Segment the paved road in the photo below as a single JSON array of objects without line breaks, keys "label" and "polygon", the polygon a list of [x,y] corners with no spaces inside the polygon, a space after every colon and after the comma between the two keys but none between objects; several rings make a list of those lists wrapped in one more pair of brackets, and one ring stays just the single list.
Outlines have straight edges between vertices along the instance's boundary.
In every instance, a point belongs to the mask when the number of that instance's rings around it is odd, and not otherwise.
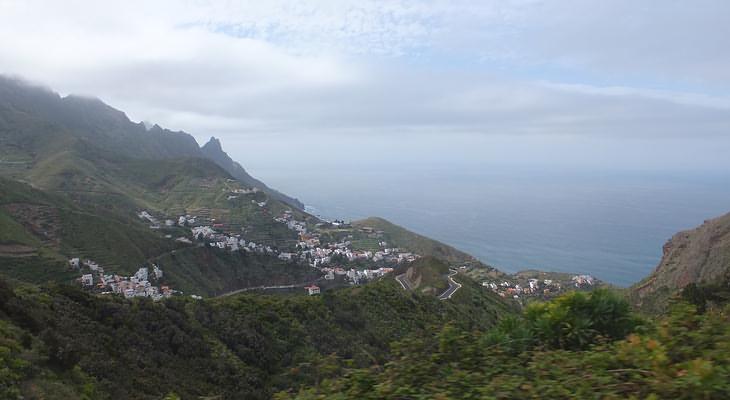
[{"label": "paved road", "polygon": [[451,270],[451,272],[448,277],[449,288],[443,293],[438,297],[441,301],[442,300],[450,299],[457,290],[463,286],[451,278],[459,272],[455,270]]},{"label": "paved road", "polygon": [[[457,290],[463,286],[451,278],[459,272],[455,270],[449,270],[451,271],[447,278],[449,284],[449,288],[437,297],[442,300],[450,299]],[[404,290],[413,290],[407,278],[405,273],[396,276],[395,278],[400,284]]]},{"label": "paved road", "polygon": [[396,276],[395,279],[400,283],[404,290],[412,290],[410,283],[407,279],[405,273]]},{"label": "paved road", "polygon": [[[302,287],[308,286],[314,283],[313,281],[309,281],[304,283],[299,283],[287,285],[265,286],[260,286],[244,288],[232,291],[216,296],[217,297],[222,297],[229,296],[244,292],[256,290],[282,289],[286,289]],[[315,282],[321,280],[321,278],[314,281]]]}]

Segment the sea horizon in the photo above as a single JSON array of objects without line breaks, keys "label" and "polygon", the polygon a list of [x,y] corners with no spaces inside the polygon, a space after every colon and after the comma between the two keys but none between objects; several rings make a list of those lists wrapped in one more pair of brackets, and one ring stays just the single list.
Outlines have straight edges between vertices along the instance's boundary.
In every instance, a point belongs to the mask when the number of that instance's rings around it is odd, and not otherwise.
[{"label": "sea horizon", "polygon": [[[326,219],[356,220],[372,216],[382,217],[415,232],[440,241],[472,255],[484,263],[509,273],[532,269],[590,275],[619,287],[627,287],[647,276],[661,260],[663,244],[678,232],[696,227],[707,220],[730,212],[730,190],[724,182],[730,181],[724,173],[693,172],[609,171],[561,168],[515,168],[508,167],[470,168],[465,173],[463,167],[429,168],[414,166],[399,168],[327,168],[313,166],[300,169],[295,176],[282,169],[256,168],[254,173],[272,186],[303,201],[310,213]],[[326,172],[327,178],[312,186],[301,176],[318,176]]]}]

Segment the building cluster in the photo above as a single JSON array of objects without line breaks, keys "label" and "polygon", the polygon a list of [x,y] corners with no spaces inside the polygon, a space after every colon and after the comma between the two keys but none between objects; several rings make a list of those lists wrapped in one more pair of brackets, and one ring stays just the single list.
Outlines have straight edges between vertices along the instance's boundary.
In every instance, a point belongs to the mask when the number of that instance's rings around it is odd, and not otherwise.
[{"label": "building cluster", "polygon": [[[179,216],[177,221],[177,225],[181,227],[190,226],[196,223],[196,217],[194,216],[186,215],[183,215]],[[174,226],[175,222],[172,220],[166,220],[166,225],[169,226]]]},{"label": "building cluster", "polygon": [[[297,247],[299,258],[310,261],[311,266],[316,268],[328,265],[335,259],[345,259],[350,262],[361,260],[375,263],[394,264],[413,261],[419,256],[409,252],[404,252],[397,248],[388,248],[385,241],[378,241],[380,249],[376,251],[358,250],[352,250],[352,241],[345,239],[339,242],[322,245],[319,233],[315,232],[308,232],[306,222],[295,220],[291,211],[286,210],[281,216],[274,219],[278,222],[286,224],[288,228],[298,233],[300,237],[300,241]],[[367,233],[373,233],[372,228],[360,228]]]},{"label": "building cluster", "polygon": [[563,289],[561,284],[550,279],[529,279],[526,284],[522,284],[505,280],[501,282],[482,282],[482,286],[488,287],[502,297],[510,297],[516,299],[523,297],[529,297],[546,296],[560,292]]},{"label": "building cluster", "polygon": [[[242,195],[253,194],[260,192],[260,189],[253,187],[255,188],[239,188],[231,189],[229,194],[227,198],[229,200],[237,199],[238,198]],[[228,189],[223,189],[226,190]]]},{"label": "building cluster", "polygon": [[[297,259],[301,262],[306,263],[322,272],[325,280],[334,280],[337,276],[348,280],[352,285],[377,278],[393,271],[392,265],[416,260],[419,256],[409,252],[403,252],[397,248],[388,248],[385,241],[378,241],[380,249],[376,251],[358,250],[352,250],[352,234],[337,242],[323,244],[315,226],[315,231],[308,231],[306,222],[296,220],[291,211],[288,210],[274,220],[286,225],[289,229],[298,233],[301,241],[297,244],[297,253],[280,253],[278,258],[286,260]],[[351,262],[361,261],[370,263],[379,268],[367,269],[344,268],[340,266],[344,261]],[[342,226],[345,222],[328,223],[334,226]],[[314,294],[309,289],[308,294]]]},{"label": "building cluster", "polygon": [[140,219],[148,221],[150,224],[150,228],[153,229],[159,229],[160,227],[160,223],[158,219],[153,216],[145,210],[143,210],[137,215]]},{"label": "building cluster", "polygon": [[247,241],[239,234],[232,234],[219,233],[214,227],[208,226],[198,226],[191,228],[193,240],[200,241],[204,241],[215,247],[232,251],[240,251],[253,252],[258,254],[277,255],[285,254],[277,251],[269,246],[255,243],[251,241]]},{"label": "building cluster", "polygon": [[581,288],[590,287],[594,285],[595,283],[595,278],[590,275],[576,275],[571,278],[576,288]]},{"label": "building cluster", "polygon": [[151,272],[148,267],[142,267],[133,275],[128,277],[115,274],[106,274],[103,267],[91,260],[86,260],[81,262],[79,258],[73,258],[69,260],[70,266],[79,270],[82,274],[78,281],[86,288],[104,294],[114,293],[124,296],[125,298],[142,297],[149,297],[154,300],[158,300],[172,296],[175,291],[168,286],[163,285],[158,287],[153,285],[151,281],[160,281],[163,276],[163,272],[158,266],[153,264]]},{"label": "building cluster", "polygon": [[506,280],[498,281],[488,281],[482,282],[482,286],[487,287],[502,297],[518,299],[525,297],[549,297],[553,295],[558,294],[571,285],[577,288],[584,289],[592,287],[596,282],[595,278],[589,275],[577,275],[572,277],[569,282],[561,282],[551,279],[542,279],[530,278],[523,282],[519,282]]},{"label": "building cluster", "polygon": [[278,217],[273,218],[275,221],[281,223],[286,224],[289,229],[297,232],[301,235],[302,234],[307,235],[307,223],[304,221],[298,221],[294,219],[292,211],[286,210]]},{"label": "building cluster", "polygon": [[[293,219],[290,211],[286,211],[281,217],[274,218],[278,222],[286,224],[288,228],[299,233],[300,239],[295,251],[280,251],[264,245],[248,242],[239,235],[232,235],[221,233],[210,226],[199,226],[191,228],[193,239],[199,241],[205,241],[218,248],[233,251],[244,251],[275,256],[282,261],[297,262],[318,269],[323,273],[326,280],[333,280],[337,274],[355,284],[381,276],[393,269],[388,267],[381,267],[374,269],[357,270],[353,269],[347,270],[341,267],[332,267],[338,260],[350,262],[360,260],[386,265],[391,265],[414,260],[419,256],[408,252],[402,252],[396,248],[385,248],[375,252],[351,250],[351,241],[332,243],[322,247],[319,234],[308,232],[306,222]],[[380,243],[385,246],[385,242]]]},{"label": "building cluster", "polygon": [[[285,210],[279,216],[272,218],[277,222],[283,224],[298,235],[299,240],[295,247],[284,250],[246,240],[240,234],[223,232],[225,226],[212,220],[210,225],[192,215],[180,215],[176,220],[166,219],[164,225],[169,226],[190,227],[191,237],[179,237],[174,240],[186,243],[203,242],[222,250],[251,252],[276,257],[280,260],[308,266],[320,270],[325,280],[344,279],[354,285],[377,278],[392,271],[395,265],[416,260],[419,255],[393,247],[389,247],[386,241],[378,239],[379,250],[353,250],[352,245],[353,234],[348,235],[336,242],[322,243],[319,226],[351,227],[342,221],[320,223],[310,230],[306,221],[297,220],[292,210]],[[139,279],[122,277],[114,286],[104,283],[104,287],[129,297],[135,297],[143,294],[154,297],[160,292],[150,288]],[[149,221],[152,227],[160,227],[160,221],[147,211],[142,211],[137,215],[142,219]],[[241,195],[257,193],[259,189],[238,189],[229,190],[229,200]],[[383,232],[364,227],[359,230],[369,238],[382,238]],[[343,267],[349,263],[357,263],[358,269]],[[261,207],[266,207],[266,201],[258,202],[251,200]],[[314,294],[313,288],[310,294]]]},{"label": "building cluster", "polygon": [[[180,215],[176,221],[172,219],[165,219],[164,224],[167,227],[172,227],[176,225],[182,227],[191,225],[196,223],[196,217],[188,215]],[[163,223],[159,219],[152,215],[148,211],[144,210],[137,214],[140,219],[150,222],[150,229],[159,229]]]},{"label": "building cluster", "polygon": [[[360,284],[361,282],[368,281],[381,277],[389,273],[393,272],[394,269],[389,267],[381,267],[377,269],[371,269],[357,270],[352,268],[348,270],[341,267],[324,267],[320,269],[324,274],[324,279],[327,281],[335,280],[338,276],[342,279],[347,279],[352,284]],[[315,285],[303,287],[308,295],[320,294],[320,288]]]}]

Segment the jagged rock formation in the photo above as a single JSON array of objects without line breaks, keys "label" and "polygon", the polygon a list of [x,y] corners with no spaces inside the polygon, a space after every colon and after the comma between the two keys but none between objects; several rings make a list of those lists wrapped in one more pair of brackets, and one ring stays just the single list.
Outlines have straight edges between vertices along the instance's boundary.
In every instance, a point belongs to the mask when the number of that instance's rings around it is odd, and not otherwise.
[{"label": "jagged rock formation", "polygon": [[273,197],[300,209],[305,208],[301,202],[268,187],[263,183],[252,177],[223,151],[217,139],[201,149],[192,135],[182,131],[174,132],[156,125],[148,129],[143,122],[133,123],[125,113],[114,108],[95,98],[72,95],[63,97],[46,88],[32,85],[22,80],[0,76],[0,129],[3,133],[3,145],[25,149],[31,155],[42,154],[51,147],[53,152],[60,147],[68,147],[69,140],[75,140],[82,145],[88,144],[112,154],[143,159],[172,159],[196,157],[210,159],[246,185],[257,187]]},{"label": "jagged rock formation", "polygon": [[230,158],[223,150],[220,140],[212,136],[209,141],[201,147],[202,154],[209,159],[225,170],[235,178],[246,185],[259,188],[275,199],[282,201],[303,210],[305,205],[298,200],[268,187],[262,182],[254,178],[246,172],[244,168],[237,162]]}]

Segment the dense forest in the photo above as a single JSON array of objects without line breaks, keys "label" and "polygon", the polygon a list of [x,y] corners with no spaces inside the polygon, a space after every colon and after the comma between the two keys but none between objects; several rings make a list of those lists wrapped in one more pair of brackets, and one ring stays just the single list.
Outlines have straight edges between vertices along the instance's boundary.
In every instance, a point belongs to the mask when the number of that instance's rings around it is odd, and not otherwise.
[{"label": "dense forest", "polygon": [[687,287],[673,302],[670,313],[654,318],[637,315],[621,295],[608,290],[569,293],[549,302],[534,302],[518,312],[496,299],[483,298],[468,285],[453,302],[440,302],[433,297],[404,291],[391,279],[369,285],[326,292],[321,296],[242,295],[199,301],[179,297],[159,302],[93,296],[69,285],[36,286],[0,281],[0,399],[151,399],[174,398],[266,399],[302,399],[551,398],[724,399],[730,397],[730,287],[727,282]]},{"label": "dense forest", "polygon": [[159,399],[168,394],[175,394],[186,400],[200,397],[264,399],[279,391],[317,385],[337,371],[385,364],[390,358],[390,343],[410,337],[420,337],[449,324],[468,331],[488,329],[512,311],[507,304],[474,286],[464,288],[454,302],[442,302],[431,296],[405,291],[390,278],[364,286],[324,292],[321,296],[284,295],[280,296],[254,294],[199,301],[183,297],[156,302],[146,299],[126,300],[114,297],[99,297],[67,285],[32,286],[27,284],[0,282],[0,398],[72,399]]},{"label": "dense forest", "polygon": [[692,285],[685,290],[680,298],[674,300],[669,313],[655,319],[642,318],[632,313],[626,300],[602,289],[589,294],[574,292],[547,303],[536,303],[527,307],[520,316],[505,318],[491,330],[471,331],[449,324],[431,334],[405,338],[393,345],[393,353],[389,362],[365,368],[349,368],[305,390],[279,393],[277,399],[536,399],[726,399],[730,396],[730,307],[726,302],[730,297],[730,285],[726,284]]}]

